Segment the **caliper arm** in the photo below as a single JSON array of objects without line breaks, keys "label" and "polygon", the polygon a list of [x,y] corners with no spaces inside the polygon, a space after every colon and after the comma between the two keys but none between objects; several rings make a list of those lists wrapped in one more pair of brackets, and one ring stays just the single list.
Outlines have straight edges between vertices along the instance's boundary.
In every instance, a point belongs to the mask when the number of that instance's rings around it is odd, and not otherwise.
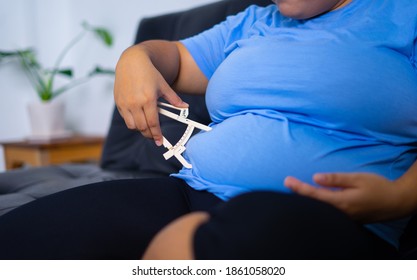
[{"label": "caliper arm", "polygon": [[207,126],[197,122],[187,119],[188,115],[188,108],[180,108],[160,101],[157,105],[181,111],[177,114],[159,107],[158,112],[168,117],[188,125],[184,133],[178,142],[174,146],[163,136],[163,146],[169,150],[164,154],[164,158],[167,160],[173,156],[175,156],[181,163],[184,167],[188,168],[192,168],[192,165],[186,161],[182,154],[186,150],[185,145],[191,136],[194,129],[195,128],[206,131],[210,131],[212,129]]}]

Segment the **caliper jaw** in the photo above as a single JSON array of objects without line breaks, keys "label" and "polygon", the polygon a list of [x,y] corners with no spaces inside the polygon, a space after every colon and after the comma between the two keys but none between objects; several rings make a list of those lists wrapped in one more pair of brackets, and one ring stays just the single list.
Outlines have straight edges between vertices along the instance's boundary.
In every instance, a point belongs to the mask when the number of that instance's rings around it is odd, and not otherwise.
[{"label": "caliper jaw", "polygon": [[191,136],[194,129],[195,128],[206,131],[210,131],[211,128],[200,123],[187,119],[189,113],[188,108],[180,108],[166,103],[158,102],[158,105],[173,109],[181,111],[177,114],[161,108],[158,108],[158,112],[168,117],[188,125],[187,128],[182,136],[178,142],[174,146],[163,136],[163,146],[169,150],[163,154],[164,158],[167,160],[173,156],[175,156],[185,168],[191,169],[192,165],[186,161],[182,154],[186,149],[185,145]]}]

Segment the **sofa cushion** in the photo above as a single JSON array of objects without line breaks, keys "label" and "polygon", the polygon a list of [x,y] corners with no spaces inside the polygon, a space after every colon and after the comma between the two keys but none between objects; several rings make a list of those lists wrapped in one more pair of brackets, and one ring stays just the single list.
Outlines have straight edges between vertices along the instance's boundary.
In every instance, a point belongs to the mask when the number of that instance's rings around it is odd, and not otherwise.
[{"label": "sofa cushion", "polygon": [[44,196],[61,191],[88,184],[102,181],[126,178],[134,178],[141,177],[141,174],[121,172],[106,171],[93,164],[69,164],[62,165],[23,169],[19,169],[10,171],[0,174],[0,215],[12,210],[17,207],[24,204]]}]

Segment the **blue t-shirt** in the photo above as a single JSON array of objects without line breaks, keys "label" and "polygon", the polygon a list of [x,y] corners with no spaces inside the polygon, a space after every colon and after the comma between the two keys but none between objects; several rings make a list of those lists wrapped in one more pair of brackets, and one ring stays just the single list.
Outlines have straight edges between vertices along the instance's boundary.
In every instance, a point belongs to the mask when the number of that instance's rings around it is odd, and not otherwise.
[{"label": "blue t-shirt", "polygon": [[[264,7],[251,6],[238,15],[228,17],[226,21],[196,36],[182,41],[209,80],[206,96],[207,106],[212,120],[211,131],[197,134],[188,143],[185,157],[193,165],[192,169],[183,169],[175,176],[183,179],[192,187],[198,190],[206,190],[225,200],[248,191],[266,190],[288,192],[283,185],[284,178],[289,175],[311,183],[313,174],[317,172],[373,172],[394,180],[404,173],[416,159],[417,151],[417,0],[388,0],[368,1],[354,0],[344,8],[307,20],[295,20],[282,16],[275,5]],[[372,224],[369,228],[396,246],[406,221],[401,220],[382,224]]]}]

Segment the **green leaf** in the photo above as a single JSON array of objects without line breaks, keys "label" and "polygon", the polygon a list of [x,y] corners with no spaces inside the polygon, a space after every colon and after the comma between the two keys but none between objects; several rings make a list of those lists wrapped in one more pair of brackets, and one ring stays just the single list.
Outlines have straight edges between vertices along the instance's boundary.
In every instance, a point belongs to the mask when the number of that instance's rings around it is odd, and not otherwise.
[{"label": "green leaf", "polygon": [[0,62],[4,59],[8,57],[11,57],[19,55],[15,52],[10,52],[0,51]]},{"label": "green leaf", "polygon": [[23,49],[25,50],[7,51],[0,51],[0,60],[6,58],[18,57],[23,58],[23,57],[28,58],[29,58],[30,54],[33,58],[34,56],[34,51],[31,49]]},{"label": "green leaf", "polygon": [[56,73],[59,74],[69,77],[73,77],[73,70],[68,68],[69,69],[60,69],[56,70]]},{"label": "green leaf", "polygon": [[37,92],[41,97],[44,100],[42,97],[45,94],[42,92],[48,91],[48,87],[46,82],[44,80],[44,71],[41,66],[38,62],[35,54],[33,50],[29,49],[28,50],[18,51],[21,62],[26,72],[29,79],[35,88]]},{"label": "green leaf", "polygon": [[18,51],[0,51],[0,59],[3,58],[13,56],[18,56],[19,52],[18,54]]},{"label": "green leaf", "polygon": [[106,29],[101,27],[97,27],[91,26],[88,22],[84,21],[83,21],[81,25],[85,30],[94,32],[103,42],[105,44],[109,47],[112,46],[113,42],[113,37],[110,32]]},{"label": "green leaf", "polygon": [[37,68],[41,68],[40,65],[37,60],[35,52],[31,49],[26,50],[18,51],[17,52],[20,57],[28,66]]},{"label": "green leaf", "polygon": [[109,47],[112,46],[113,42],[113,38],[109,31],[103,28],[94,28],[93,30],[95,34],[101,38],[104,43]]},{"label": "green leaf", "polygon": [[116,72],[112,69],[105,69],[98,66],[96,66],[96,68],[92,70],[89,74],[89,76],[93,76],[99,74],[114,75],[115,73]]}]

